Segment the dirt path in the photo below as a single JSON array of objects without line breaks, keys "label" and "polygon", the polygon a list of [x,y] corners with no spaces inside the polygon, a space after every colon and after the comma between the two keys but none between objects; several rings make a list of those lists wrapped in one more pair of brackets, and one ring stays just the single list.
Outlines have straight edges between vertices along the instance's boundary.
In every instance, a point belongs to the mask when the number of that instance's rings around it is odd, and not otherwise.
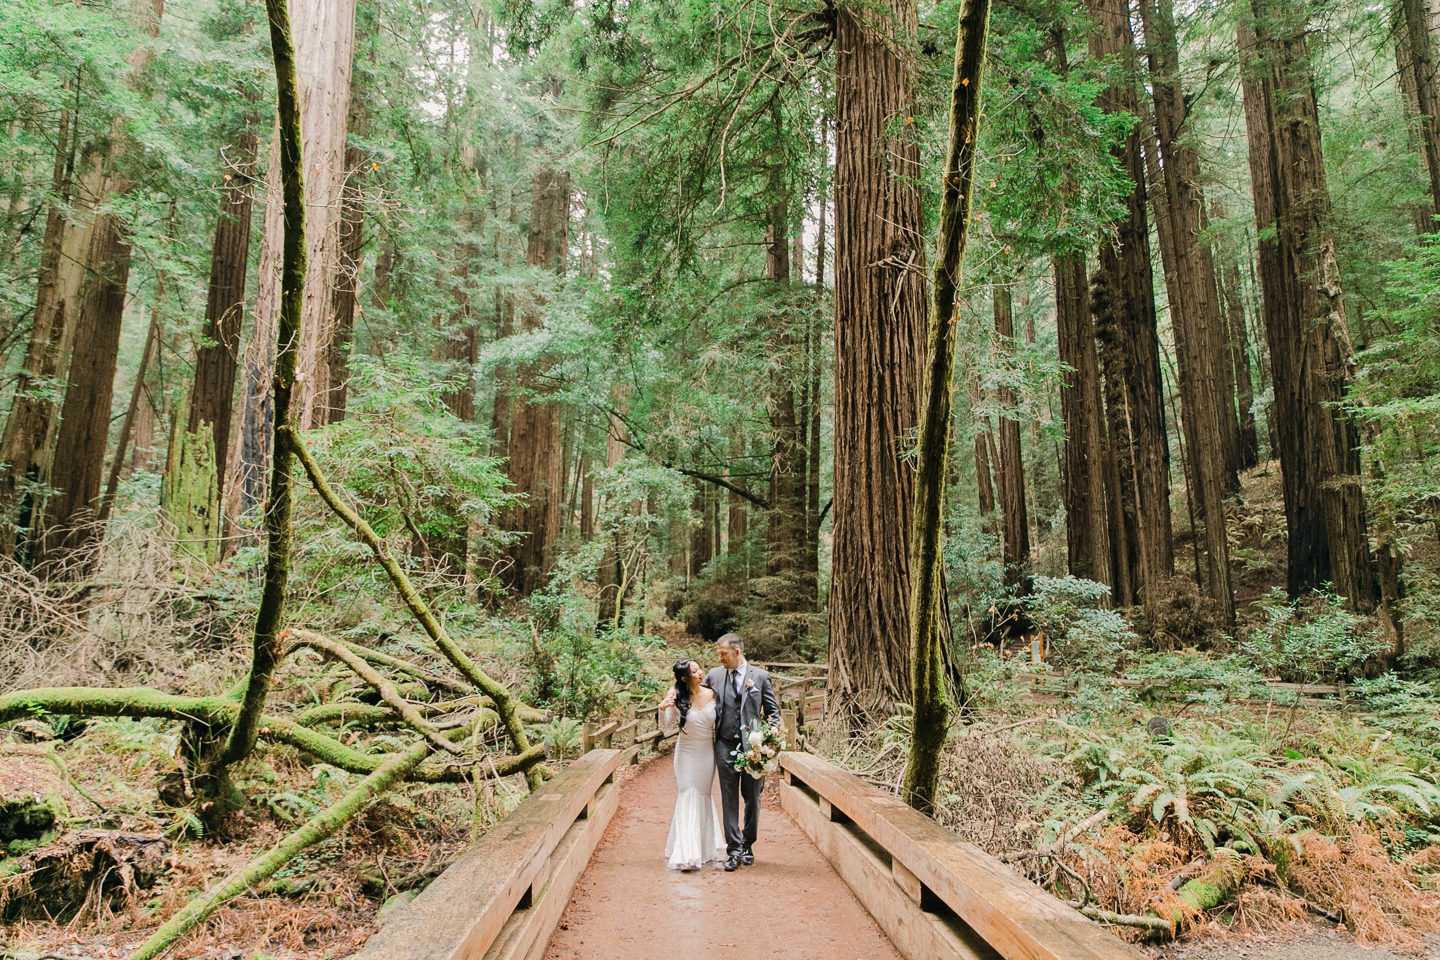
[{"label": "dirt path", "polygon": [[688,875],[667,869],[663,853],[676,795],[669,754],[650,761],[623,784],[620,805],[550,944],[546,960],[671,960],[698,955],[713,960],[784,956],[788,960],[899,960],[898,954],[822,856],[780,808],[776,791],[766,789],[755,865],[730,874],[714,869]]}]

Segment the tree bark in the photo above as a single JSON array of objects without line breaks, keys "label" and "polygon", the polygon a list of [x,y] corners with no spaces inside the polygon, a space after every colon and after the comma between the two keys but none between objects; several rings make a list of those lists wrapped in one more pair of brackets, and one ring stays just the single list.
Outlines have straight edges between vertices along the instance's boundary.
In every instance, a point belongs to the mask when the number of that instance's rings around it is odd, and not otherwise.
[{"label": "tree bark", "polygon": [[960,11],[951,97],[947,158],[942,178],[942,204],[927,337],[910,549],[913,578],[909,597],[911,685],[913,696],[912,741],[901,792],[908,804],[925,814],[934,812],[943,748],[948,731],[950,706],[945,681],[946,608],[943,555],[944,501],[949,452],[957,309],[970,216],[984,62],[989,22],[990,0],[963,0]]},{"label": "tree bark", "polygon": [[209,423],[214,443],[217,497],[223,497],[229,453],[235,389],[240,357],[240,343],[251,236],[258,138],[248,130],[238,137],[236,161],[230,168],[215,231],[205,321],[201,344],[197,347],[194,383],[185,433],[194,434]]},{"label": "tree bark", "polygon": [[299,344],[297,422],[302,430],[327,422],[327,401],[335,381],[329,364],[333,337],[333,296],[341,260],[343,199],[347,171],[346,160],[356,5],[356,0],[293,0],[296,50],[300,71],[301,121],[306,161],[307,241],[309,245],[302,338]]},{"label": "tree bark", "polygon": [[[1402,87],[1418,120],[1419,144],[1429,181],[1432,204],[1432,216],[1440,216],[1440,79],[1437,75],[1437,61],[1428,0],[1398,0],[1393,11],[1397,50],[1397,65]],[[1425,232],[1434,232],[1439,229],[1432,219]]]},{"label": "tree bark", "polygon": [[1288,536],[1288,590],[1293,598],[1329,584],[1359,612],[1374,610],[1377,592],[1360,478],[1359,437],[1353,422],[1340,407],[1353,374],[1353,358],[1330,230],[1330,210],[1306,32],[1306,6],[1295,10],[1275,0],[1251,0],[1249,14],[1240,24],[1239,40],[1253,198],[1258,228],[1259,272],[1276,407],[1277,444],[1281,461]]},{"label": "tree bark", "polygon": [[60,493],[48,504],[43,527],[35,540],[32,558],[38,571],[80,573],[81,569],[64,565],[68,556],[98,539],[96,518],[109,430],[111,406],[130,265],[130,251],[120,219],[111,213],[96,218],[88,260],[91,273],[76,324],[74,348],[50,480]]},{"label": "tree bark", "polygon": [[1153,143],[1162,186],[1153,197],[1179,368],[1179,383],[1190,474],[1195,478],[1191,496],[1204,522],[1207,572],[1202,588],[1216,602],[1225,627],[1234,626],[1234,609],[1224,508],[1225,489],[1239,487],[1228,458],[1226,441],[1234,431],[1232,408],[1222,403],[1223,379],[1218,370],[1229,360],[1221,333],[1223,323],[1216,298],[1215,272],[1210,247],[1201,241],[1204,213],[1198,154],[1186,125],[1187,107],[1181,84],[1172,0],[1141,0],[1140,9],[1145,33],[1154,108]]},{"label": "tree bark", "polygon": [[[317,421],[329,424],[342,422],[346,415],[348,400],[349,360],[359,302],[360,277],[364,267],[363,195],[362,186],[364,177],[363,156],[358,148],[347,147],[344,154],[345,181],[342,190],[342,207],[338,230],[339,256],[332,289],[326,359],[327,390],[318,400]],[[469,421],[473,420],[473,390],[471,390],[469,415],[461,418]]]},{"label": "tree bark", "polygon": [[67,376],[95,221],[94,210],[105,189],[104,155],[93,147],[79,151],[77,184],[77,151],[69,116],[62,119],[53,177],[56,201],[48,210],[38,282],[35,313],[11,408],[0,443],[0,505],[4,521],[0,526],[0,555],[14,556],[21,536],[31,536],[37,506],[25,490],[26,481],[48,482],[58,424],[59,405],[49,398],[51,383]]},{"label": "tree bark", "polygon": [[[1021,588],[1022,593],[1028,592],[1030,544],[1024,469],[1019,421],[1015,412],[1019,397],[1013,387],[1006,385],[997,389],[997,399],[1000,406],[998,484],[1002,526],[1002,554],[1007,584]],[[997,350],[1012,354],[1014,347],[1013,307],[1010,289],[1001,283],[992,285],[992,298]]]},{"label": "tree bark", "polygon": [[1105,419],[1103,468],[1111,553],[1112,595],[1117,606],[1129,606],[1138,602],[1140,573],[1138,569],[1139,546],[1137,505],[1131,424],[1126,393],[1128,359],[1121,342],[1122,334],[1112,277],[1103,271],[1096,271],[1090,293],[1090,299],[1100,365],[1103,372],[1103,392]]},{"label": "tree bark", "polygon": [[[1175,573],[1169,498],[1169,455],[1159,357],[1146,198],[1145,168],[1139,129],[1133,129],[1117,152],[1117,159],[1134,186],[1126,198],[1126,214],[1118,221],[1116,238],[1101,245],[1098,271],[1108,295],[1109,325],[1100,333],[1123,357],[1123,400],[1129,434],[1112,432],[1112,437],[1128,437],[1128,451],[1116,443],[1116,453],[1127,457],[1133,473],[1137,587],[1146,604],[1158,601],[1160,586]],[[1092,0],[1090,12],[1099,29],[1090,39],[1090,53],[1097,58],[1119,57],[1124,65],[1121,79],[1101,93],[1100,104],[1108,112],[1141,116],[1133,68],[1135,51],[1128,6]],[[1106,377],[1111,377],[1110,363],[1106,365]]]},{"label": "tree bark", "polygon": [[[544,361],[527,365],[516,373],[517,392],[510,399],[509,478],[516,491],[527,496],[524,504],[511,509],[504,520],[504,529],[522,533],[522,537],[506,551],[513,564],[508,573],[508,585],[520,596],[528,596],[542,586],[553,562],[553,544],[560,531],[560,510],[563,499],[559,403],[549,398],[555,390],[546,382]],[[534,177],[526,263],[562,275],[567,255],[570,185],[569,174],[542,168]],[[543,297],[534,293],[520,312],[520,332],[539,331],[543,326]]]},{"label": "tree bark", "polygon": [[915,112],[915,66],[909,50],[916,40],[917,14],[913,0],[839,8],[836,53],[835,300],[834,528],[829,615],[830,708],[851,716],[886,712],[909,697],[909,549],[913,476],[900,445],[918,423],[926,317],[925,260],[919,179],[924,175],[913,125],[906,122]]},{"label": "tree bark", "polygon": [[1066,510],[1068,570],[1072,575],[1106,584],[1114,589],[1104,470],[1104,416],[1084,254],[1078,252],[1056,255],[1053,260],[1059,356],[1068,369],[1060,390],[1061,412],[1066,434],[1062,494]]}]

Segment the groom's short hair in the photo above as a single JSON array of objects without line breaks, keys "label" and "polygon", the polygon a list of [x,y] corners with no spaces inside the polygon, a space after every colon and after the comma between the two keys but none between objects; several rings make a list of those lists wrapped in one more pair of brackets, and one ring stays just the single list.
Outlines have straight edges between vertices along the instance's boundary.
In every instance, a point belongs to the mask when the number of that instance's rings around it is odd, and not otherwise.
[{"label": "groom's short hair", "polygon": [[742,639],[739,635],[732,633],[728,633],[718,638],[717,643],[729,646],[738,651],[743,653],[744,643]]}]

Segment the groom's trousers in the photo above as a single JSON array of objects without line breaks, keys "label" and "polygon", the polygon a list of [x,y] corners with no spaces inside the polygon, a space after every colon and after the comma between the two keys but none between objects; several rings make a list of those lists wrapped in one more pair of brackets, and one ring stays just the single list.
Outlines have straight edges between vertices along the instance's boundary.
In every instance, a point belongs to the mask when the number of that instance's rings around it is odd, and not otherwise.
[{"label": "groom's trousers", "polygon": [[[735,771],[730,753],[739,746],[739,740],[716,736],[714,743],[716,764],[721,794],[723,823],[728,855],[733,856],[751,848],[757,838],[761,797],[764,781]],[[740,823],[739,808],[742,797],[745,804],[743,832]]]}]

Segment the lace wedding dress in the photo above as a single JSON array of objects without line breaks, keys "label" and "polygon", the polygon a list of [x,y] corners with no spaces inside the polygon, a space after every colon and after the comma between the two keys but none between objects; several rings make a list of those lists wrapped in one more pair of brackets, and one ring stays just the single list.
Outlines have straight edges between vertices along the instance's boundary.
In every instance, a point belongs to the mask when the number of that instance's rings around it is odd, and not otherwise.
[{"label": "lace wedding dress", "polygon": [[[717,716],[717,702],[713,700],[702,709],[689,709],[684,729],[680,733],[674,752],[674,767],[677,785],[677,800],[665,852],[670,867],[674,869],[697,869],[712,861],[718,866],[725,858],[725,843],[722,827],[711,794],[715,774],[714,739]],[[659,720],[667,734],[678,726],[679,712],[675,707],[663,710]]]}]

